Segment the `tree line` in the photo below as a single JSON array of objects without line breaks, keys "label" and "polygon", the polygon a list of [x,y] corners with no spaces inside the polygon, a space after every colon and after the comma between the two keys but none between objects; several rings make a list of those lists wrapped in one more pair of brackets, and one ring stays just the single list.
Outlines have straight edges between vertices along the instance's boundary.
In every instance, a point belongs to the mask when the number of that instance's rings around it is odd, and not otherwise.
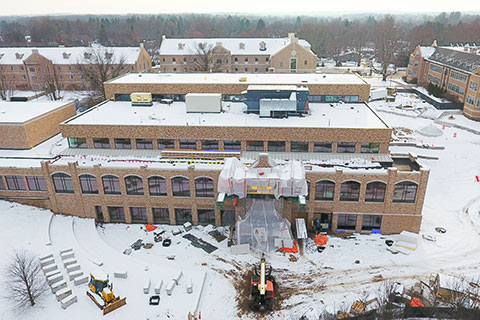
[{"label": "tree line", "polygon": [[[307,40],[312,44],[312,49],[321,57],[334,57],[339,50],[352,50],[367,42],[373,43],[376,39],[375,29],[385,18],[381,15],[353,15],[341,17],[316,17],[304,16],[292,17],[270,16],[265,17],[240,15],[222,15],[178,14],[174,15],[87,16],[57,16],[4,18],[0,23],[0,46],[24,46],[28,44],[35,46],[63,45],[68,46],[86,46],[95,41],[105,45],[118,46],[138,45],[139,41],[148,41],[159,44],[164,33],[167,37],[203,38],[208,37],[284,37],[290,32],[295,32],[298,36]],[[462,15],[459,11],[450,13],[442,13],[436,16],[400,15],[393,17],[397,33],[408,49],[413,49],[417,44],[430,45],[436,38],[439,44],[480,43],[480,15]]]}]

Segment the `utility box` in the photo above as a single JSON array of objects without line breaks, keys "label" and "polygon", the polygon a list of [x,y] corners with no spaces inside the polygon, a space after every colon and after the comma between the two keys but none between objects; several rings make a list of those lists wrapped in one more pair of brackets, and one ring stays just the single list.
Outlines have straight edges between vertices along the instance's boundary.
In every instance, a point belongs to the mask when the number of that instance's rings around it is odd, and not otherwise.
[{"label": "utility box", "polygon": [[130,94],[130,98],[131,100],[132,106],[152,106],[153,104],[152,99],[152,95],[151,93],[141,92],[136,92],[138,93],[134,93]]},{"label": "utility box", "polygon": [[186,113],[221,113],[221,104],[222,94],[218,93],[190,93],[185,95],[186,103]]}]

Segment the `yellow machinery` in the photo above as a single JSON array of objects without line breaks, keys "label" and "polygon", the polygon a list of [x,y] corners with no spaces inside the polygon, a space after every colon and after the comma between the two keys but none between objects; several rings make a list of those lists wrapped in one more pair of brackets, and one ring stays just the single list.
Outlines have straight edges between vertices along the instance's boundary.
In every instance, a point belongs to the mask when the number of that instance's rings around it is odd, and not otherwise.
[{"label": "yellow machinery", "polygon": [[131,93],[130,95],[132,106],[152,106],[153,102],[152,101],[152,95],[151,93],[143,92],[138,92],[134,93]]},{"label": "yellow machinery", "polygon": [[108,274],[107,274],[101,270],[97,270],[90,273],[89,291],[88,289],[87,294],[103,312],[104,316],[105,315],[117,309],[126,304],[126,298],[116,297],[113,293],[113,284],[110,284],[108,278]]}]

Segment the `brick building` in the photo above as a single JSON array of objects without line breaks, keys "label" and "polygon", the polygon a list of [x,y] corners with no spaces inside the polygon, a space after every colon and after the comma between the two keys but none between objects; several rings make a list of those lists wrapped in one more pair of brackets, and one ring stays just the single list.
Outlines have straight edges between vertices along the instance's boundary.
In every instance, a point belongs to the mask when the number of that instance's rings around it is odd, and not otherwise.
[{"label": "brick building", "polygon": [[99,50],[99,52],[104,53],[107,60],[111,59],[113,64],[123,62],[123,67],[124,73],[150,71],[152,66],[151,59],[142,44],[138,47],[42,47],[35,48],[31,47],[0,47],[0,81],[10,89],[42,91],[46,82],[56,81],[58,89],[67,90],[81,90],[86,89],[85,84],[77,65],[91,63],[92,50]]},{"label": "brick building", "polygon": [[206,52],[210,52],[211,67],[212,71],[221,72],[254,73],[277,72],[315,72],[317,64],[317,56],[311,49],[311,45],[305,40],[296,38],[293,33],[289,33],[287,38],[224,38],[170,39],[163,36],[159,52],[160,70],[164,72],[208,72],[201,61],[206,56]]},{"label": "brick building", "polygon": [[418,46],[410,56],[407,72],[407,81],[417,81],[419,85],[426,86],[431,83],[441,88],[454,97],[460,102],[464,104],[463,110],[465,115],[470,118],[476,120],[480,120],[480,48],[475,46],[461,46],[463,47],[454,46],[446,47],[438,46],[435,41],[431,47]]},{"label": "brick building", "polygon": [[[387,234],[408,230],[418,233],[429,172],[421,166],[412,154],[390,154],[388,150],[392,129],[364,102],[334,103],[310,102],[308,114],[279,119],[262,118],[257,114],[247,113],[244,102],[222,101],[220,113],[189,113],[183,100],[167,104],[155,102],[149,107],[135,107],[128,101],[107,101],[59,124],[61,134],[30,150],[25,150],[24,158],[12,160],[8,151],[0,149],[0,198],[50,208],[53,212],[92,218],[105,222],[162,223],[179,224],[190,221],[196,224],[230,224],[245,214],[250,197],[273,197],[270,191],[249,190],[246,199],[234,200],[235,196],[218,193],[219,176],[224,166],[224,158],[234,156],[248,166],[263,165],[261,159],[267,157],[269,162],[282,166],[295,159],[303,162],[308,192],[305,198],[280,197],[281,215],[293,222],[295,218],[306,218],[308,225],[318,219],[332,232],[370,232],[376,228]],[[137,90],[151,88],[140,80],[131,84]],[[42,150],[53,150],[55,155],[42,155]],[[354,95],[346,86],[344,95]]]}]

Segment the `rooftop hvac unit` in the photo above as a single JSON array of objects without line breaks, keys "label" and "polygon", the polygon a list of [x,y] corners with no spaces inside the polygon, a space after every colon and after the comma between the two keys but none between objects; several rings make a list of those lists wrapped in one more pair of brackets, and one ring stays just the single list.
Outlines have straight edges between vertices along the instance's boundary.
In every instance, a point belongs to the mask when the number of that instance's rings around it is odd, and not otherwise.
[{"label": "rooftop hvac unit", "polygon": [[130,96],[132,106],[152,106],[152,94],[150,93],[142,92],[138,92],[136,93],[132,93]]},{"label": "rooftop hvac unit", "polygon": [[190,93],[185,95],[186,103],[186,113],[217,113],[221,112],[221,102],[222,94],[218,93]]}]

